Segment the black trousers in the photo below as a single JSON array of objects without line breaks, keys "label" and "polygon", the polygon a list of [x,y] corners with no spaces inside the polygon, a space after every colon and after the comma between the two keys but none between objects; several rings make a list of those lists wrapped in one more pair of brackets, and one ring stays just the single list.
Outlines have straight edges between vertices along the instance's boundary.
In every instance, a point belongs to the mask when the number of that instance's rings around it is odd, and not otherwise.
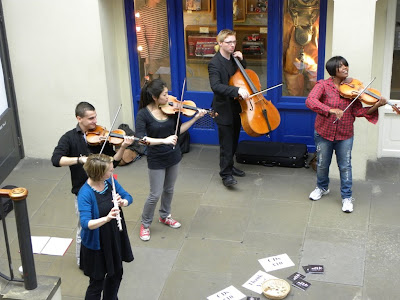
[{"label": "black trousers", "polygon": [[120,272],[114,274],[114,276],[110,276],[106,275],[102,280],[96,280],[90,277],[89,285],[86,292],[85,300],[101,300],[101,293],[103,292],[103,297],[102,299],[107,300],[118,300],[118,292],[123,273],[123,269],[120,269]]},{"label": "black trousers", "polygon": [[233,117],[233,123],[230,125],[224,125],[218,124],[218,129],[220,149],[220,171],[219,173],[222,178],[232,175],[232,168],[234,164],[233,157],[236,151],[238,143],[241,126],[240,114],[235,114]]}]

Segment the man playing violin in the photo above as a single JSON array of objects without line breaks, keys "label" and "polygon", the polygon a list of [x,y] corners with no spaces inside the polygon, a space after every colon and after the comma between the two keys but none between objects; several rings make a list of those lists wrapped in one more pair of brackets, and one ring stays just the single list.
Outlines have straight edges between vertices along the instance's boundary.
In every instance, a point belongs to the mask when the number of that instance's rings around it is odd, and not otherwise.
[{"label": "man playing violin", "polygon": [[306,101],[306,106],[317,113],[315,121],[315,130],[314,135],[317,154],[317,186],[308,197],[312,200],[319,200],[323,196],[329,193],[329,169],[334,150],[335,152],[340,174],[340,183],[342,203],[342,211],[349,213],[353,212],[352,179],[351,150],[352,150],[354,135],[354,124],[356,117],[364,117],[371,123],[376,124],[378,120],[378,108],[386,104],[387,100],[382,97],[371,107],[363,107],[360,101],[356,100],[350,107],[349,105],[352,100],[342,97],[340,93],[340,86],[348,76],[348,63],[342,56],[335,56],[328,60],[326,64],[326,70],[332,76],[328,79],[318,81],[310,93]]},{"label": "man playing violin", "polygon": [[[86,141],[86,132],[95,129],[97,124],[97,116],[94,106],[87,102],[80,102],[75,109],[75,113],[78,123],[75,128],[65,133],[60,139],[57,146],[55,148],[51,159],[52,163],[55,167],[69,166],[70,170],[72,186],[71,192],[75,195],[75,207],[78,218],[78,222],[76,238],[76,254],[78,267],[80,263],[80,247],[81,241],[80,234],[81,228],[79,220],[79,213],[78,211],[76,197],[80,189],[87,179],[87,175],[83,168],[83,164],[86,162],[88,154],[99,154],[103,145],[88,145]],[[119,149],[116,153],[111,145],[107,143],[104,147],[103,153],[113,157],[114,161],[113,162],[115,168],[121,159],[124,151],[129,145],[133,143],[133,139],[124,138],[124,141]]]},{"label": "man playing violin", "polygon": [[208,67],[210,85],[214,95],[212,107],[218,114],[215,120],[218,126],[219,141],[220,147],[220,175],[225,186],[230,188],[238,183],[233,175],[241,177],[245,176],[245,172],[234,167],[233,157],[237,148],[241,125],[241,121],[240,117],[241,107],[239,101],[233,99],[240,96],[244,99],[249,97],[249,92],[245,89],[229,85],[230,78],[234,75],[238,68],[232,57],[236,57],[241,60],[242,65],[246,68],[246,63],[240,51],[235,51],[236,41],[236,33],[228,28],[220,31],[216,39],[220,49],[210,61]]}]

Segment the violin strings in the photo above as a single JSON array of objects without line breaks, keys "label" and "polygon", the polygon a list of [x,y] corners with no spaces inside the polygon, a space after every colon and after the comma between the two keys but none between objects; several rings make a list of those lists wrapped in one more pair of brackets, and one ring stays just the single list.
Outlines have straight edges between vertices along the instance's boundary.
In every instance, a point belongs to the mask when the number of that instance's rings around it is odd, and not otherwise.
[{"label": "violin strings", "polygon": [[110,128],[110,129],[106,137],[105,142],[104,142],[100,152],[99,154],[102,154],[103,151],[106,143],[109,137],[110,137],[111,131],[116,121],[118,115],[121,109],[122,105],[121,103],[120,105],[115,116]]},{"label": "violin strings", "polygon": [[[360,97],[367,89],[372,83],[376,78],[375,76],[359,93],[354,99],[343,111],[343,113]],[[337,117],[336,120],[332,123],[336,123],[339,119]]]},{"label": "violin strings", "polygon": [[[181,104],[179,107],[177,122],[175,131],[175,135],[177,135],[178,128],[180,119],[181,112],[183,99],[184,94],[184,90],[186,82],[186,78],[185,76],[183,83],[181,95],[180,105]],[[175,148],[175,147],[176,146],[172,147]]]}]

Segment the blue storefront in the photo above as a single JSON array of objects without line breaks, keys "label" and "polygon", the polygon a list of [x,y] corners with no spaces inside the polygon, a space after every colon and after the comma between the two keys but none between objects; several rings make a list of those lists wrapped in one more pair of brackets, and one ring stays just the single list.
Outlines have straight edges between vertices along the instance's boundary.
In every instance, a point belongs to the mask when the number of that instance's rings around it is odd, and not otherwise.
[{"label": "blue storefront", "polygon": [[[213,96],[208,83],[207,63],[212,55],[216,35],[221,29],[228,28],[236,31],[238,43],[237,49],[242,51],[248,64],[247,68],[256,71],[263,89],[282,83],[281,87],[268,91],[264,96],[273,103],[280,113],[281,123],[269,136],[250,137],[243,131],[240,139],[250,139],[307,144],[310,151],[314,153],[313,128],[315,114],[306,108],[305,100],[309,91],[316,81],[324,77],[325,45],[327,0],[277,0],[273,1],[245,0],[240,1],[224,0],[168,0],[164,3],[158,0],[137,1],[125,0],[125,8],[132,91],[134,102],[134,111],[137,112],[141,86],[146,76],[161,77],[167,82],[171,94],[179,98],[185,80],[184,99],[192,100],[200,108],[210,108]],[[207,116],[198,121],[190,130],[192,143],[211,144],[218,144],[218,133],[216,125],[211,117]],[[168,39],[167,48],[155,54],[167,53],[167,58],[159,57],[160,61],[167,60],[168,65],[160,66],[155,72],[151,72],[151,55],[143,52],[150,52],[157,46],[144,44],[153,38],[149,32],[146,37],[144,31],[156,30],[162,18],[167,25],[168,33],[157,32],[156,45],[161,44],[160,39]],[[158,8],[164,15],[158,16],[155,12],[150,20],[143,20],[146,16],[146,6]]]}]

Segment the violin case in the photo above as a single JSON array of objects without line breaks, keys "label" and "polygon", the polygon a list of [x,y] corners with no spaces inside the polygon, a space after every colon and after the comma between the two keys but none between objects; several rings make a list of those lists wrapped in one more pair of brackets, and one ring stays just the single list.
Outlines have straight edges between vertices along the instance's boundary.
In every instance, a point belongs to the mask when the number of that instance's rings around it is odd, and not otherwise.
[{"label": "violin case", "polygon": [[304,167],[308,168],[307,160],[308,156],[308,152],[307,145],[298,143],[267,142],[263,141],[244,140],[239,143],[236,152],[236,160],[238,163],[249,164],[254,164],[266,166],[276,166],[300,168]]}]

